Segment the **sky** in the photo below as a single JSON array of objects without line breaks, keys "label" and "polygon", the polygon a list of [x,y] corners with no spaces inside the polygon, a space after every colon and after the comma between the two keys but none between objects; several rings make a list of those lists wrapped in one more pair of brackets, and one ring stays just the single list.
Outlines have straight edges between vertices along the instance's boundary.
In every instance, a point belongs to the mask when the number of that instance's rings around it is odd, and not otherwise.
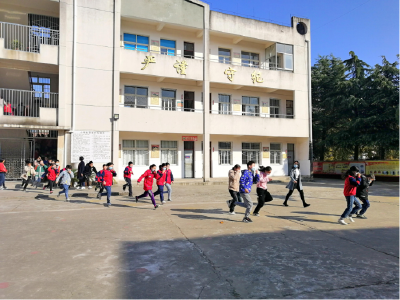
[{"label": "sky", "polygon": [[349,58],[349,52],[354,51],[357,56],[371,66],[381,63],[383,54],[390,62],[394,62],[399,51],[399,0],[393,0],[278,0],[206,0],[211,9],[240,16],[259,19],[269,22],[290,26],[292,16],[311,19],[311,38],[312,64],[314,64],[319,55],[327,55],[331,54],[344,60]]}]

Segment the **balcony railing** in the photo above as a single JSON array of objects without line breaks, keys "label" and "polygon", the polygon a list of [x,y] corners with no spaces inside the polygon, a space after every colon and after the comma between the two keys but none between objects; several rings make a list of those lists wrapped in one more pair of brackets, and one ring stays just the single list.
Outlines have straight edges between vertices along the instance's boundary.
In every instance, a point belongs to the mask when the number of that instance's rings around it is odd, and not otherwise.
[{"label": "balcony railing", "polygon": [[123,45],[121,45],[121,48],[123,48],[127,50],[140,52],[149,53],[151,53],[149,54],[155,53],[168,56],[184,58],[194,59],[199,60],[203,60],[204,58],[203,56],[199,56],[177,53],[176,52],[178,50],[175,50],[175,53],[172,55],[173,54],[162,53],[160,49],[159,51],[150,49],[149,51],[138,50],[136,49],[128,48]]},{"label": "balcony railing", "polygon": [[28,117],[36,118],[39,117],[40,108],[58,108],[59,101],[58,100],[58,93],[29,91],[9,89],[0,88],[0,103],[2,106],[3,111],[3,115],[13,116]]},{"label": "balcony railing", "polygon": [[4,38],[4,48],[13,50],[29,52],[34,53],[40,53],[40,45],[52,45],[59,46],[59,31],[47,28],[35,26],[29,26],[10,23],[0,22],[0,38]]},{"label": "balcony railing", "polygon": [[248,116],[255,117],[274,118],[281,118],[294,119],[295,117],[294,115],[284,114],[280,114],[260,113],[256,113],[239,111],[235,111],[217,110],[210,110],[210,114],[228,115],[239,116]]}]

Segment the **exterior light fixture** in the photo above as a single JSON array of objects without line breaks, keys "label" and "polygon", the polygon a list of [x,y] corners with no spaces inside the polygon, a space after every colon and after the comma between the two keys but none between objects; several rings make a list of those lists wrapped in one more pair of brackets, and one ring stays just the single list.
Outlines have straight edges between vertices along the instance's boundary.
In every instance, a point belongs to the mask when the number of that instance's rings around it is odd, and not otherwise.
[{"label": "exterior light fixture", "polygon": [[114,114],[114,117],[113,117],[115,121],[119,119],[119,114]]}]

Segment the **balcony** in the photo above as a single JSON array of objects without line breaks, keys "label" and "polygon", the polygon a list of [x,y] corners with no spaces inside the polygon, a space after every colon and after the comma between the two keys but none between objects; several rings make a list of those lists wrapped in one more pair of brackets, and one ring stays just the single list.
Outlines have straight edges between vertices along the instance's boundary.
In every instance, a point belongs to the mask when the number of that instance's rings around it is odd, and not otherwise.
[{"label": "balcony", "polygon": [[[153,76],[169,78],[186,79],[199,81],[203,81],[203,60],[197,57],[193,58],[189,58],[182,56],[165,55],[157,52],[145,52],[121,48],[120,57],[120,71],[123,73],[130,73],[141,74],[149,76]],[[178,70],[177,61],[181,62],[185,61],[187,64],[184,71]],[[155,58],[147,64],[145,63],[145,59],[150,56]]]},{"label": "balcony", "polygon": [[0,124],[8,127],[27,126],[58,126],[58,105],[59,107],[58,93],[30,91],[0,88],[0,103],[1,107],[0,118]]},{"label": "balcony", "polygon": [[59,31],[37,26],[28,26],[16,24],[0,22],[0,59],[9,59],[26,61],[58,65],[58,59]]}]

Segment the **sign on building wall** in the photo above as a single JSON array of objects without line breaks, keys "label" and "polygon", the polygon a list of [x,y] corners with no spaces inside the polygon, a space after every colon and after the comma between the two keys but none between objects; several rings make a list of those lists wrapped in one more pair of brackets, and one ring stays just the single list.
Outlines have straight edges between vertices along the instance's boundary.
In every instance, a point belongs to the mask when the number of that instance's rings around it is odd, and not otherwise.
[{"label": "sign on building wall", "polygon": [[92,161],[95,163],[104,162],[102,163],[111,162],[111,132],[107,131],[76,131],[72,133],[71,148],[71,163],[79,163],[79,157],[83,156],[86,162]]},{"label": "sign on building wall", "polygon": [[158,107],[159,103],[159,92],[151,92],[151,105],[157,105]]},{"label": "sign on building wall", "polygon": [[160,152],[159,154],[160,150],[159,152],[160,146],[158,145],[151,145],[151,158],[160,158]]},{"label": "sign on building wall", "polygon": [[197,141],[198,139],[198,137],[196,136],[182,136],[182,141]]}]

